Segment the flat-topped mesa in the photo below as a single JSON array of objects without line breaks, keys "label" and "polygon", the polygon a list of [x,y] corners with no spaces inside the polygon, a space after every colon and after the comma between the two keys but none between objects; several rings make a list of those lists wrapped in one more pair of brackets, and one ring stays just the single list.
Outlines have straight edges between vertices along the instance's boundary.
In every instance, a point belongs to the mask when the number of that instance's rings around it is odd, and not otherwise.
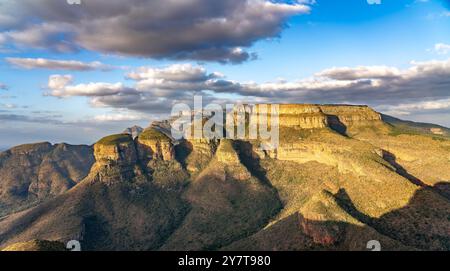
[{"label": "flat-topped mesa", "polygon": [[[304,129],[319,129],[328,127],[328,120],[326,115],[322,111],[319,106],[315,105],[303,104],[282,104],[278,106],[279,123],[279,127],[297,128]],[[256,113],[262,115],[267,114],[268,118],[268,126],[271,127],[271,122],[270,117],[272,114],[274,108],[269,104],[257,104],[255,107]]]},{"label": "flat-topped mesa", "polygon": [[137,160],[137,154],[135,144],[131,135],[127,134],[118,134],[105,137],[97,142],[94,146],[94,155],[98,166],[99,165],[109,165],[128,166],[132,166],[136,164]]},{"label": "flat-topped mesa", "polygon": [[372,123],[382,122],[382,115],[371,108],[367,106],[349,105],[321,105],[320,107],[323,112],[324,113],[329,116],[336,116],[343,125],[350,126],[364,126],[374,124]]},{"label": "flat-topped mesa", "polygon": [[175,159],[175,153],[173,144],[171,139],[166,135],[160,131],[154,128],[148,128],[142,132],[136,140],[139,157],[142,161],[159,160],[170,161]]},{"label": "flat-topped mesa", "polygon": [[301,105],[287,104],[283,104],[279,106],[279,121],[280,127],[289,127],[305,129],[319,129],[328,127],[328,120],[327,116],[323,113],[319,106],[313,105]]},{"label": "flat-topped mesa", "polygon": [[[279,107],[279,126],[282,127],[298,128],[303,129],[318,129],[330,127],[334,127],[338,124],[348,126],[361,126],[370,125],[377,122],[382,122],[381,114],[375,111],[371,108],[367,106],[351,105],[330,105],[308,104],[281,104]],[[257,105],[258,111],[261,112],[260,108],[263,105]],[[267,110],[270,116],[270,106],[267,106]]]}]

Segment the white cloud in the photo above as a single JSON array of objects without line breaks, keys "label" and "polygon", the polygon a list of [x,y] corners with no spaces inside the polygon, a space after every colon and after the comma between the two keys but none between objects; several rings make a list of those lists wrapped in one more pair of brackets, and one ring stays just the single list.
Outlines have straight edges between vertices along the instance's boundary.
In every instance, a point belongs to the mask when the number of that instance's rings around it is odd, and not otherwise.
[{"label": "white cloud", "polygon": [[[258,83],[252,82],[240,82],[229,80],[219,73],[207,71],[202,67],[185,64],[160,68],[144,67],[131,72],[127,76],[135,81],[133,86],[128,87],[120,83],[93,83],[73,85],[71,76],[58,76],[50,77],[49,82],[50,95],[59,97],[78,96],[91,97],[91,105],[98,107],[102,107],[133,110],[143,112],[170,112],[171,105],[178,101],[189,101],[194,94],[204,95],[205,99],[213,100],[228,94],[243,101],[309,103],[344,103],[367,104],[374,106],[397,106],[403,104],[415,104],[423,101],[419,110],[438,110],[444,108],[433,108],[433,101],[440,101],[450,98],[450,60],[443,61],[411,62],[411,67],[403,70],[393,67],[384,66],[336,67],[319,72],[315,76],[295,81],[278,80],[273,82]],[[405,112],[413,107],[402,106],[400,109]]]},{"label": "white cloud", "polygon": [[435,44],[435,45],[433,50],[438,54],[444,55],[450,53],[450,44],[440,43]]},{"label": "white cloud", "polygon": [[108,71],[114,68],[97,61],[88,63],[83,62],[79,61],[67,60],[56,60],[40,58],[6,58],[6,61],[11,64],[18,67],[28,69],[48,69],[59,70],[82,71],[90,71],[95,70]]},{"label": "white cloud", "polygon": [[450,99],[441,99],[439,100],[429,101],[410,103],[401,103],[397,105],[385,106],[379,106],[380,110],[387,114],[397,115],[401,116],[402,115],[410,115],[416,113],[423,113],[429,111],[446,111],[450,110]]},{"label": "white cloud", "polygon": [[146,118],[143,114],[139,114],[133,113],[127,112],[129,113],[114,113],[108,114],[98,115],[93,118],[96,122],[113,122],[132,121],[140,121],[145,119]]},{"label": "white cloud", "polygon": [[204,81],[208,79],[213,78],[219,76],[216,74],[207,74],[206,69],[202,67],[198,66],[194,66],[190,64],[176,64],[165,68],[142,67],[135,71],[128,74],[128,78],[139,81],[144,80],[157,80],[159,79],[169,81],[191,82],[195,82]]},{"label": "white cloud", "polygon": [[86,96],[85,97],[107,96],[123,94],[134,94],[135,90],[124,86],[122,83],[117,83],[113,84],[109,83],[90,83],[86,84],[70,85],[73,81],[73,77],[70,75],[53,75],[49,77],[48,87],[50,92],[46,94],[57,97]]},{"label": "white cloud", "polygon": [[12,109],[17,108],[17,105],[13,104],[9,104],[9,103],[7,104],[0,104],[1,107],[8,109]]}]

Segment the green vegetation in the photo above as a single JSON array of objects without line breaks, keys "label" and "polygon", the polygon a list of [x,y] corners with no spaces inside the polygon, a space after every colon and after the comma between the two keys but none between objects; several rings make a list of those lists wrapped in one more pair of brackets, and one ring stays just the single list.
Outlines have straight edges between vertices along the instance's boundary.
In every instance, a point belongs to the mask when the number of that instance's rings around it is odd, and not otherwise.
[{"label": "green vegetation", "polygon": [[145,129],[139,136],[139,139],[144,140],[157,140],[168,141],[171,139],[163,133],[159,131],[154,128],[147,128],[149,129]]},{"label": "green vegetation", "polygon": [[123,143],[131,142],[132,141],[132,137],[128,134],[115,134],[117,135],[112,135],[102,138],[99,142],[98,140],[97,144],[104,145],[117,145]]}]

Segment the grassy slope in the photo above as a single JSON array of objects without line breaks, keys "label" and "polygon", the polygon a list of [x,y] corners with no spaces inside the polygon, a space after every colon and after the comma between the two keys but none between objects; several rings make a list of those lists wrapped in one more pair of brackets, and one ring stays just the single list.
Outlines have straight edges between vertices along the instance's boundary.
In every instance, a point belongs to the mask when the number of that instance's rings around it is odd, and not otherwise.
[{"label": "grassy slope", "polygon": [[[318,249],[353,249],[364,250],[366,242],[371,238],[382,241],[385,249],[449,249],[450,238],[447,233],[450,228],[450,222],[446,214],[450,213],[450,202],[433,190],[421,188],[395,172],[395,168],[381,158],[375,151],[380,147],[371,140],[378,142],[394,141],[400,146],[404,145],[406,149],[416,144],[417,155],[431,147],[441,151],[441,157],[434,154],[427,155],[421,159],[422,163],[437,163],[437,158],[441,159],[442,170],[434,171],[441,176],[446,176],[449,162],[445,157],[450,157],[446,141],[436,140],[429,136],[406,136],[395,137],[390,134],[388,126],[372,127],[350,129],[356,138],[346,138],[324,131],[305,137],[298,133],[303,139],[303,152],[308,150],[308,146],[329,144],[324,150],[331,151],[331,156],[341,163],[351,163],[355,170],[345,173],[339,171],[338,167],[316,161],[301,163],[271,160],[263,160],[263,165],[272,184],[276,187],[285,206],[282,212],[263,230],[249,238],[236,242],[226,249],[287,249],[291,250]],[[295,138],[295,130],[291,132],[287,140]],[[323,153],[329,157],[330,153]]]}]

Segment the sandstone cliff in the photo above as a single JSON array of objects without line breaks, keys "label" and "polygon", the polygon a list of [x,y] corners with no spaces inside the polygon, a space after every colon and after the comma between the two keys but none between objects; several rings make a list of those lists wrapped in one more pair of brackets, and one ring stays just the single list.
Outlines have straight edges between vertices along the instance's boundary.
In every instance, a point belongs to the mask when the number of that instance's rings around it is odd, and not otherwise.
[{"label": "sandstone cliff", "polygon": [[157,160],[170,161],[175,159],[174,147],[171,139],[163,133],[159,131],[154,128],[147,128],[137,139],[137,144],[139,156],[143,161]]},{"label": "sandstone cliff", "polygon": [[[339,129],[343,127],[345,128],[353,126],[368,126],[382,123],[382,119],[380,114],[367,106],[345,105],[292,104],[281,104],[279,107],[279,123],[280,127],[286,127],[302,129],[317,129],[326,128]],[[256,105],[256,112],[272,112],[269,105],[265,111],[260,110],[262,105]]]}]

